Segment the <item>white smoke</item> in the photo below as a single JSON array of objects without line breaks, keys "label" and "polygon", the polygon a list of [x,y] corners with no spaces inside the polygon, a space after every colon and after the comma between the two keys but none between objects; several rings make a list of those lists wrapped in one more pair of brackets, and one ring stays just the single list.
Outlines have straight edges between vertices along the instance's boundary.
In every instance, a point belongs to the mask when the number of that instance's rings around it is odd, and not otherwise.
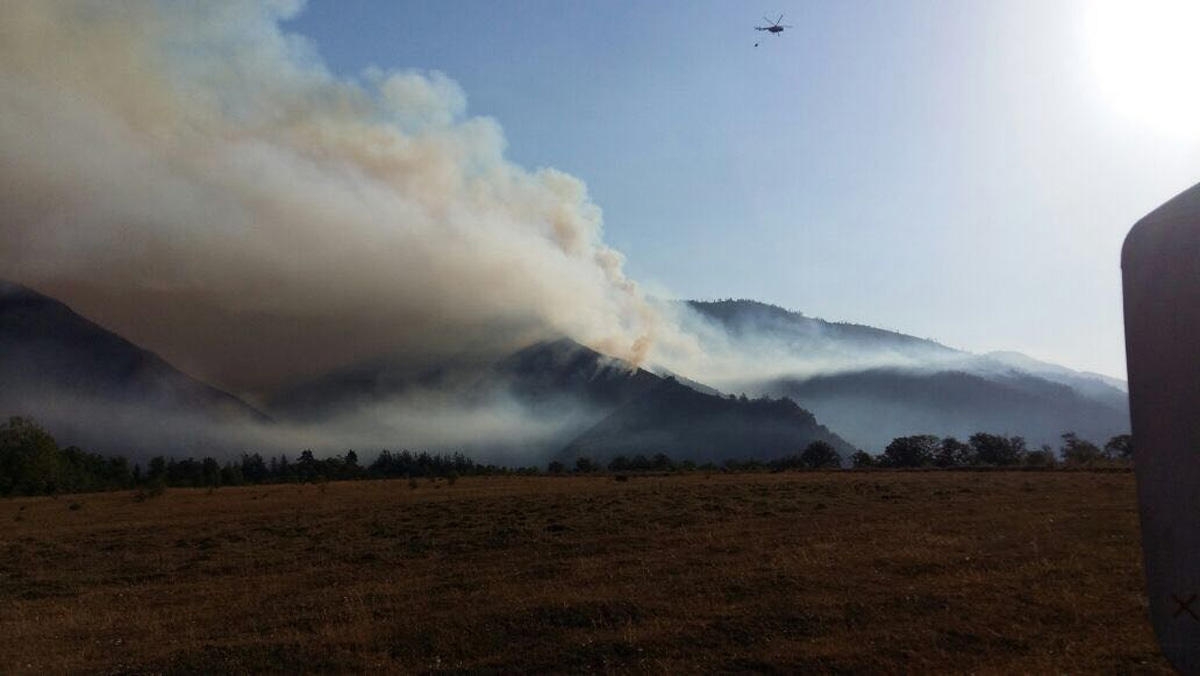
[{"label": "white smoke", "polygon": [[564,334],[615,357],[654,365],[721,387],[783,374],[804,375],[889,363],[912,365],[912,355],[800,350],[769,338],[733,340],[677,305],[649,302],[623,271],[623,255],[604,244],[601,214],[581,181],[554,169],[525,170],[504,159],[504,138],[496,121],[467,115],[466,95],[443,73],[371,68],[350,79],[333,75],[308,41],[283,29],[281,23],[303,9],[299,2],[41,1],[0,4],[0,276],[32,286],[209,382],[241,394],[270,391],[280,385],[384,354],[426,363],[451,356],[501,354],[536,339]]},{"label": "white smoke", "polygon": [[383,352],[419,357],[503,346],[559,332],[636,362],[644,356],[659,320],[622,270],[622,255],[603,244],[601,214],[581,181],[551,168],[530,172],[505,160],[503,135],[494,120],[465,116],[466,98],[454,81],[439,73],[371,69],[350,80],[332,75],[307,41],[282,29],[280,23],[302,9],[296,2],[46,2],[0,2],[0,238],[3,275],[65,300],[76,309],[198,375],[238,391],[259,389]]}]

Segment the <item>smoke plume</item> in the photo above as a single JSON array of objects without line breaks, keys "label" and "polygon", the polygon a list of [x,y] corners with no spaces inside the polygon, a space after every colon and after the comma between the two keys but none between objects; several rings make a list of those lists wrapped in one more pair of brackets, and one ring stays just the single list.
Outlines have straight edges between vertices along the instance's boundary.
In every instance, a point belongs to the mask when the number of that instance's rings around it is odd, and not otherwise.
[{"label": "smoke plume", "polygon": [[417,359],[501,349],[542,335],[564,334],[636,362],[645,356],[661,320],[622,270],[622,254],[603,244],[600,212],[580,180],[553,169],[525,170],[504,159],[504,137],[494,120],[466,115],[466,96],[452,80],[437,72],[367,70],[352,79],[332,75],[307,41],[282,29],[281,22],[302,9],[296,2],[45,2],[0,2],[0,266],[6,276],[70,303],[75,309],[201,377],[238,392],[265,391],[283,382],[385,352]]}]

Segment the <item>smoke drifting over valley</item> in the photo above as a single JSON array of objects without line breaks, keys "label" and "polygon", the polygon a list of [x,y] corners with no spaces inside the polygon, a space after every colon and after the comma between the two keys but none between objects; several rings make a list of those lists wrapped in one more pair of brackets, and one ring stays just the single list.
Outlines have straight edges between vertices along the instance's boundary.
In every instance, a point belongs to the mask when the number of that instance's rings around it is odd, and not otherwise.
[{"label": "smoke drifting over valley", "polygon": [[439,73],[369,70],[353,79],[335,78],[303,39],[285,32],[279,23],[299,10],[299,3],[50,2],[0,5],[0,237],[0,263],[7,276],[70,303],[72,307],[206,380],[238,392],[255,392],[384,352],[410,355],[415,360],[471,351],[499,352],[541,335],[566,334],[635,362],[644,357],[658,319],[622,270],[622,256],[602,242],[601,216],[580,180],[550,168],[529,172],[505,161],[503,133],[491,119],[466,117],[465,96],[456,84]]}]

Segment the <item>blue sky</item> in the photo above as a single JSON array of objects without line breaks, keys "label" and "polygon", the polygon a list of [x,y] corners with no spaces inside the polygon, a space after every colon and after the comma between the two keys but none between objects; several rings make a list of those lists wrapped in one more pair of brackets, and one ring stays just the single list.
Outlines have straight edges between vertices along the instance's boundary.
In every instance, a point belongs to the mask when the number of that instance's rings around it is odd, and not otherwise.
[{"label": "blue sky", "polygon": [[[309,38],[332,71],[351,77],[366,68],[438,70],[459,83],[468,97],[468,114],[492,117],[503,127],[510,160],[527,167],[553,166],[581,178],[604,213],[605,240],[626,255],[628,273],[654,293],[693,298],[751,297],[823,317],[891,328],[973,351],[1012,349],[1077,368],[1125,376],[1118,259],[1122,237],[1141,215],[1200,179],[1200,132],[1161,124],[1152,108],[1184,105],[1168,95],[1135,112],[1121,98],[1132,94],[1101,67],[1114,50],[1144,46],[1120,36],[1097,38],[1095,2],[831,2],[758,4],[723,2],[384,2],[313,0],[286,28]],[[751,30],[766,13],[794,26],[778,37]]]}]

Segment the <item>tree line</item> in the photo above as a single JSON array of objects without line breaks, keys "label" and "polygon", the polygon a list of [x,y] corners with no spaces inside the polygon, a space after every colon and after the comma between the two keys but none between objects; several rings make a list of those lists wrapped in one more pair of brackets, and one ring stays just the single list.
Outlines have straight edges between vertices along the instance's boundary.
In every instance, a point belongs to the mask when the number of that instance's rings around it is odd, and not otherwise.
[{"label": "tree line", "polygon": [[918,467],[952,468],[965,467],[1035,467],[1048,468],[1062,464],[1068,466],[1089,466],[1104,462],[1129,462],[1133,457],[1132,437],[1127,433],[1111,437],[1102,448],[1072,432],[1061,434],[1062,444],[1057,451],[1047,444],[1035,449],[1028,448],[1025,439],[1019,436],[1007,436],[981,432],[971,435],[965,443],[954,437],[939,438],[933,435],[918,435],[898,437],[892,440],[881,455],[873,456],[860,450],[850,457],[851,467],[913,468]]},{"label": "tree line", "polygon": [[257,453],[247,453],[223,463],[212,457],[179,459],[157,456],[150,459],[144,468],[121,457],[90,453],[73,446],[59,448],[53,437],[30,418],[12,417],[0,426],[0,496],[88,492],[146,487],[213,487],[252,484],[310,482],[340,480],[396,478],[455,478],[469,475],[523,473],[538,473],[538,468],[513,469],[478,463],[460,453],[446,454],[383,450],[367,465],[361,464],[355,451],[318,459],[311,450],[302,451],[293,461],[287,454],[265,457]]},{"label": "tree line", "polygon": [[571,471],[575,473],[592,473],[605,471],[616,474],[634,472],[707,471],[719,470],[740,471],[838,468],[842,466],[842,459],[833,446],[825,441],[818,440],[810,443],[800,452],[765,461],[754,459],[728,459],[719,465],[712,462],[699,464],[691,460],[676,461],[661,453],[649,457],[639,454],[634,456],[618,455],[605,464],[599,463],[586,456],[577,457],[571,470],[561,461],[551,461],[546,469],[549,474],[561,474]]},{"label": "tree line", "polygon": [[[31,419],[14,416],[0,426],[0,496],[88,492],[136,488],[201,487],[392,478],[444,478],[452,481],[462,476],[564,474],[706,471],[780,471],[796,469],[835,469],[843,466],[843,459],[829,442],[813,441],[801,451],[766,461],[751,459],[729,459],[720,464],[677,461],[664,454],[627,456],[619,455],[604,463],[578,456],[571,466],[558,459],[544,467],[510,467],[480,464],[460,453],[448,454],[382,450],[369,464],[363,465],[355,451],[319,459],[308,449],[293,460],[285,454],[269,457],[250,452],[223,463],[212,457],[178,459],[159,456],[150,459],[145,467],[118,456],[105,456],[70,446],[60,449],[52,436]],[[965,443],[953,437],[918,435],[895,438],[877,457],[860,450],[848,458],[853,468],[922,468],[1091,466],[1099,463],[1128,462],[1134,453],[1129,434],[1112,437],[1102,448],[1068,431],[1057,453],[1048,444],[1030,450],[1023,438],[976,432]]]}]

